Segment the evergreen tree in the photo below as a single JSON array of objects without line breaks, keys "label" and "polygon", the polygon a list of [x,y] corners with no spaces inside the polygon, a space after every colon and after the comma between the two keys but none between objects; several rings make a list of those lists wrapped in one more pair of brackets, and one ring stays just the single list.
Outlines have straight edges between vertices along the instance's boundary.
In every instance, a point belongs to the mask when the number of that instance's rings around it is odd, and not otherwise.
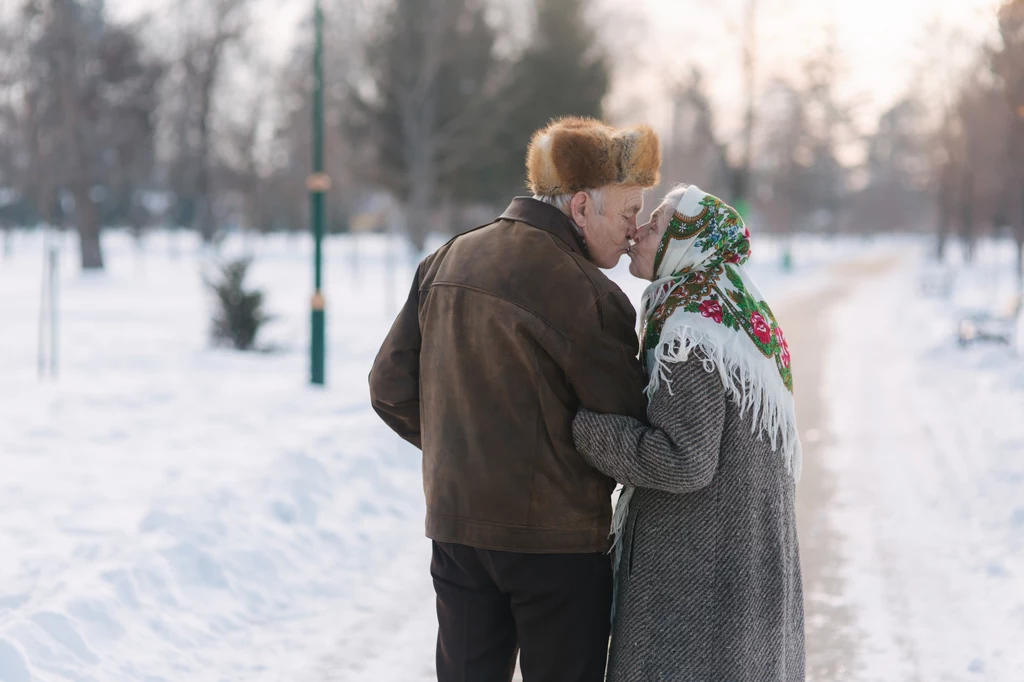
[{"label": "evergreen tree", "polygon": [[588,21],[593,3],[589,0],[536,0],[536,28],[531,42],[515,66],[513,82],[504,100],[510,111],[509,123],[495,141],[496,151],[491,170],[495,197],[512,192],[522,192],[525,180],[524,162],[531,135],[553,118],[570,115],[601,118],[603,111],[602,103],[610,87],[610,72],[607,55],[600,43],[596,28]]},{"label": "evergreen tree", "polygon": [[477,194],[472,172],[488,154],[500,110],[497,104],[501,64],[494,53],[495,32],[486,19],[486,5],[479,0],[393,0],[383,17],[378,33],[368,43],[367,62],[373,83],[372,92],[357,92],[354,100],[360,113],[355,128],[372,139],[376,154],[374,168],[377,181],[394,192],[405,205],[410,238],[421,249],[430,230],[433,211],[442,198],[467,199]]},{"label": "evergreen tree", "polygon": [[[487,4],[482,0],[391,0],[376,34],[369,41],[366,57],[369,78],[355,92],[356,117],[352,129],[375,148],[374,179],[395,193],[407,208],[407,225],[414,244],[423,247],[435,207],[442,201],[501,203],[524,189],[526,151],[532,133],[555,117],[569,115],[600,117],[610,78],[605,52],[600,47],[596,30],[587,21],[590,0],[536,0],[536,29],[526,49],[512,62],[499,57],[494,48],[500,29],[488,22]],[[460,225],[439,225],[443,229],[455,230]]]}]

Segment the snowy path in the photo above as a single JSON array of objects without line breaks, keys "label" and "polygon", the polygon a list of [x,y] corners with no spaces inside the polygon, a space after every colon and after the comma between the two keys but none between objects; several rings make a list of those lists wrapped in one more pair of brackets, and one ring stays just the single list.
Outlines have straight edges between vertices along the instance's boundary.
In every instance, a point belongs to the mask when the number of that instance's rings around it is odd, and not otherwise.
[{"label": "snowy path", "polygon": [[894,265],[891,261],[873,260],[838,266],[828,287],[814,294],[788,303],[776,312],[793,350],[796,397],[804,454],[804,468],[798,491],[798,528],[801,545],[805,596],[808,680],[827,682],[848,680],[856,645],[851,629],[851,605],[842,602],[844,584],[841,577],[841,537],[828,523],[828,510],[834,503],[836,483],[824,460],[828,445],[828,399],[823,382],[832,339],[828,312],[846,299],[859,278],[886,270]]},{"label": "snowy path", "polygon": [[[1024,362],[1003,347],[956,349],[952,336],[956,316],[950,302],[925,300],[917,294],[916,267],[902,267],[867,278],[856,272],[850,297],[837,303],[829,315],[830,337],[823,378],[828,430],[816,453],[821,463],[819,487],[830,502],[812,511],[813,523],[803,529],[809,561],[823,548],[830,560],[809,570],[810,652],[812,679],[884,682],[976,680],[1018,682],[1024,679]],[[993,299],[997,288],[987,281],[982,288]]]}]

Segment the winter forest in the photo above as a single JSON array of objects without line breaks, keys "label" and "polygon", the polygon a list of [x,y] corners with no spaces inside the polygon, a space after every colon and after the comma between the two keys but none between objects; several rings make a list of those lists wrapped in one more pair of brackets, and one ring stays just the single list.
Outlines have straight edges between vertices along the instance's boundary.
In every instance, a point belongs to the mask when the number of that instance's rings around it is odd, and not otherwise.
[{"label": "winter forest", "polygon": [[[702,25],[724,35],[732,93],[709,88],[719,69],[681,51],[664,61],[636,48],[653,27],[629,8],[580,0],[464,0],[410,1],[332,0],[325,3],[326,152],[332,185],[328,215],[332,234],[395,229],[421,250],[429,233],[451,234],[472,227],[523,188],[523,159],[529,135],[549,119],[564,114],[656,119],[665,137],[667,178],[695,178],[756,212],[762,229],[773,234],[930,232],[936,235],[938,253],[951,238],[970,248],[983,236],[1009,236],[1024,245],[1024,199],[1021,195],[1024,83],[1020,10],[1010,2],[980,35],[924,13],[915,32],[910,80],[896,100],[879,105],[843,82],[856,55],[844,53],[835,19],[812,26],[801,54],[780,69],[773,36],[762,29],[787,3],[777,0],[745,0],[702,18]],[[191,230],[212,245],[228,234],[295,233],[309,228],[305,181],[311,158],[311,27],[309,16],[298,25],[283,58],[272,62],[256,28],[267,6],[255,0],[155,2],[125,20],[113,15],[111,1],[6,1],[0,27],[0,223],[5,231],[39,223],[78,233],[83,269],[103,268],[102,231],[125,228],[138,238],[155,229]]]},{"label": "winter forest", "polygon": [[[1024,4],[1016,0],[441,0],[0,0],[0,682],[270,682],[275,680],[414,682],[434,681],[437,628],[419,451],[393,434],[371,409],[366,376],[424,257],[455,236],[495,220],[515,196],[527,195],[525,160],[532,133],[564,114],[597,117],[616,125],[651,124],[662,145],[661,184],[645,194],[644,219],[676,183],[693,183],[735,205],[752,232],[750,270],[789,338],[804,470],[795,498],[806,616],[807,679],[816,682],[1021,681],[1024,677]],[[630,276],[626,259],[607,273],[638,309],[646,283]],[[322,196],[324,240],[316,244],[311,189]],[[316,62],[322,64],[322,118],[317,116]]]}]

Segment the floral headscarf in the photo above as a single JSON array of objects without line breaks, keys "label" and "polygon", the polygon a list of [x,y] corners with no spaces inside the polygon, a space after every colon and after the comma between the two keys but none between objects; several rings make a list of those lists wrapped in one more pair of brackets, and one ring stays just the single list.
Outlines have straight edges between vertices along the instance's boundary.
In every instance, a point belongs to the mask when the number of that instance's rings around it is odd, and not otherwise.
[{"label": "floral headscarf", "polygon": [[643,355],[650,375],[649,396],[668,378],[667,363],[685,361],[693,348],[700,347],[707,369],[717,368],[729,393],[745,409],[754,409],[754,428],[770,438],[774,449],[781,449],[791,472],[799,473],[799,441],[796,430],[790,350],[781,327],[744,267],[750,256],[750,233],[735,208],[691,185],[679,200],[655,257],[655,279],[643,295],[641,315]]}]

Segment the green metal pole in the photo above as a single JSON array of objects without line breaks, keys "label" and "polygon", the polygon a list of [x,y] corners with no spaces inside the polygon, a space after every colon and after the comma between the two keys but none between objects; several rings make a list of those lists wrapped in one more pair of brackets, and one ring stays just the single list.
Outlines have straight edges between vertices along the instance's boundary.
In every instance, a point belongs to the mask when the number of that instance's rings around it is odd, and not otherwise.
[{"label": "green metal pole", "polygon": [[307,184],[310,192],[312,227],[315,245],[314,266],[315,289],[312,302],[311,369],[311,382],[316,385],[325,385],[325,302],[322,292],[322,245],[324,233],[324,194],[330,187],[330,178],[324,173],[323,160],[323,16],[320,0],[316,0],[314,11],[315,42],[313,70],[313,133],[312,146],[313,168]]}]

